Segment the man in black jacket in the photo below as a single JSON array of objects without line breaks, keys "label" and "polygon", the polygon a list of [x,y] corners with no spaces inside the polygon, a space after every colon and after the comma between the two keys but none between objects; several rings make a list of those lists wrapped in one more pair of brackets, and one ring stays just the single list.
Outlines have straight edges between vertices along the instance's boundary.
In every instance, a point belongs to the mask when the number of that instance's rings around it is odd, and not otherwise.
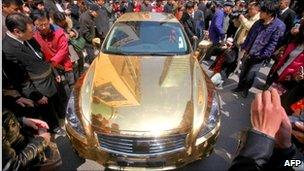
[{"label": "man in black jacket", "polygon": [[283,21],[286,26],[286,28],[283,39],[278,45],[279,48],[282,45],[287,44],[291,37],[291,33],[290,32],[292,27],[293,27],[296,15],[296,14],[293,10],[289,8],[290,2],[290,0],[280,0],[279,3],[280,11],[278,15],[278,18]]},{"label": "man in black jacket", "polygon": [[8,29],[9,30],[3,40],[3,69],[10,84],[24,96],[34,101],[40,111],[40,113],[44,119],[50,125],[51,131],[58,133],[63,133],[64,131],[60,128],[53,105],[52,99],[57,95],[57,90],[54,79],[53,72],[51,65],[44,61],[44,57],[41,52],[39,44],[32,38],[33,35],[32,20],[23,14],[19,13],[13,13],[7,17],[5,22]]},{"label": "man in black jacket", "polygon": [[288,117],[283,107],[281,106],[280,97],[276,89],[271,89],[273,90],[257,94],[255,99],[252,103],[251,108],[251,121],[253,128],[247,132],[247,136],[239,152],[239,153],[233,161],[229,170],[233,171],[237,170],[238,171],[249,170],[253,171],[266,170],[292,170],[292,168],[285,165],[286,160],[297,159],[304,161],[303,154],[300,154],[292,143],[291,138],[292,127]]},{"label": "man in black jacket", "polygon": [[198,38],[196,35],[196,30],[194,18],[194,3],[190,2],[187,2],[185,6],[186,7],[186,11],[183,14],[183,15],[180,20],[181,23],[184,27],[186,33],[191,42],[192,46],[195,44]]},{"label": "man in black jacket", "polygon": [[165,6],[164,7],[164,12],[167,13],[172,13],[173,15],[173,11],[174,5],[173,7],[173,2],[172,1],[174,0],[168,0]]},{"label": "man in black jacket", "polygon": [[94,17],[96,24],[96,28],[98,35],[98,36],[101,40],[100,44],[101,42],[101,45],[103,41],[109,30],[110,26],[110,18],[112,14],[110,11],[109,13],[106,7],[105,6],[106,4],[105,0],[96,0],[96,2],[99,6],[98,15],[95,19]]},{"label": "man in black jacket", "polygon": [[94,54],[94,49],[92,41],[96,36],[95,28],[96,24],[94,18],[96,18],[98,15],[99,6],[96,4],[90,4],[89,7],[89,9],[80,16],[80,35],[86,40],[86,44],[85,48],[87,52],[86,63],[90,64],[93,60],[95,55]]}]

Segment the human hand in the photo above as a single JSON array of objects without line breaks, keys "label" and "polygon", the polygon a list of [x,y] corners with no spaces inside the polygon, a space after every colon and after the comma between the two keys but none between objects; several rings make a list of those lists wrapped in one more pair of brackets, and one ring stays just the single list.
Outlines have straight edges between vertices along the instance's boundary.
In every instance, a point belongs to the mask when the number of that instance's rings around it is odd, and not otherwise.
[{"label": "human hand", "polygon": [[199,38],[197,36],[193,36],[192,39],[197,40]]},{"label": "human hand", "polygon": [[32,128],[36,130],[40,128],[49,129],[49,127],[47,123],[41,120],[37,119],[23,117],[22,122],[23,120],[24,125],[25,125]]},{"label": "human hand", "polygon": [[71,14],[71,10],[69,9],[67,9],[63,12],[67,15],[70,15]]},{"label": "human hand", "polygon": [[246,17],[242,14],[239,15],[239,20],[244,20],[245,18]]},{"label": "human hand", "polygon": [[69,34],[70,39],[71,38],[76,37],[76,33],[74,31],[70,31]]},{"label": "human hand", "polygon": [[54,78],[57,80],[55,81],[59,83],[63,80],[61,80],[61,77],[62,76],[58,75]]},{"label": "human hand", "polygon": [[292,35],[295,35],[299,33],[299,28],[295,27],[293,27],[290,32],[291,32]]},{"label": "human hand", "polygon": [[304,143],[304,122],[301,122],[297,121],[299,122],[295,122],[295,128],[297,128],[292,130],[292,135],[294,135],[296,139],[300,141],[302,143]]},{"label": "human hand", "polygon": [[276,143],[277,147],[283,149],[291,147],[292,143],[291,142],[291,136],[292,128],[291,123],[284,109],[283,115],[282,122],[278,131],[275,136]]},{"label": "human hand", "polygon": [[44,104],[48,104],[48,98],[45,96],[43,96],[40,100],[39,99],[37,103],[41,105]]},{"label": "human hand", "polygon": [[50,137],[51,139],[50,133],[49,133],[45,131],[41,131],[38,136],[45,138],[44,139],[47,143],[48,145],[50,142]]},{"label": "human hand", "polygon": [[251,105],[251,121],[253,128],[254,129],[267,135],[274,138],[276,134],[280,127],[282,120],[282,116],[285,112],[282,106],[281,107],[280,97],[276,89],[272,89],[271,91],[265,91],[262,93],[258,93],[255,98]]},{"label": "human hand", "polygon": [[34,107],[34,102],[31,100],[27,98],[21,97],[20,98],[16,100],[16,103],[21,106],[24,107],[29,106],[30,107]]}]

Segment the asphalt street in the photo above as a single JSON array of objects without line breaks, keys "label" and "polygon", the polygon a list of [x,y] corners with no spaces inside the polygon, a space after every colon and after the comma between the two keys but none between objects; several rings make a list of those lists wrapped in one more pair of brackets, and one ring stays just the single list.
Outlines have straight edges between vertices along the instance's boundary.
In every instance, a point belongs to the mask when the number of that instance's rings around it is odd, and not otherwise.
[{"label": "asphalt street", "polygon": [[[218,139],[213,153],[207,158],[195,162],[190,164],[178,170],[184,171],[188,171],[195,170],[193,171],[204,170],[227,170],[237,151],[237,147],[239,143],[238,139],[243,131],[250,127],[250,105],[255,93],[261,91],[255,88],[251,88],[249,95],[246,99],[236,96],[231,93],[231,89],[235,88],[237,84],[238,78],[236,75],[232,75],[223,85],[223,87],[218,90],[220,95],[222,105],[221,110],[222,114],[221,121],[220,135]],[[69,170],[104,170],[104,168],[99,164],[91,160],[83,159],[80,158],[75,154],[67,137],[57,137],[56,139],[61,155],[63,162],[61,169],[62,171]],[[263,83],[270,68],[264,67],[260,71],[255,80],[255,86]],[[206,64],[204,64],[203,68],[207,68]]]}]

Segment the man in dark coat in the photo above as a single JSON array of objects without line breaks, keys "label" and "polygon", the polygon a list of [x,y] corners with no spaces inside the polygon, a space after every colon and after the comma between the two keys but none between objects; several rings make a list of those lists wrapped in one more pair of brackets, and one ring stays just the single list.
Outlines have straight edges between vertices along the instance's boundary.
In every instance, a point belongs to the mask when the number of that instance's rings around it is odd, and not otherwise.
[{"label": "man in dark coat", "polygon": [[173,5],[172,1],[174,0],[168,0],[165,6],[164,7],[164,12],[167,13],[173,13]]},{"label": "man in dark coat", "polygon": [[[23,14],[19,13],[13,13],[7,17],[5,22],[8,29],[9,30],[3,40],[3,49],[4,63],[3,68],[10,83],[21,93],[26,97],[34,101],[38,106],[39,112],[45,120],[50,126],[51,131],[58,133],[63,133],[64,131],[60,128],[53,105],[55,100],[58,96],[51,65],[44,61],[44,57],[41,52],[39,44],[32,38],[33,36],[32,20]],[[57,114],[63,114],[58,117],[64,118],[64,113],[59,113]]]},{"label": "man in dark coat", "polygon": [[96,28],[98,36],[101,40],[101,44],[105,38],[105,37],[109,30],[110,26],[109,22],[111,14],[111,13],[108,12],[105,6],[105,0],[96,0],[96,2],[99,6],[98,15],[95,19],[94,17],[96,24]]},{"label": "man in dark coat", "polygon": [[195,44],[198,38],[196,35],[196,27],[194,19],[194,4],[191,2],[187,2],[186,5],[186,10],[183,14],[182,19],[181,17],[180,21],[183,26],[188,37],[191,42],[192,46]]},{"label": "man in dark coat", "polygon": [[282,41],[279,42],[278,47],[280,47],[282,45],[287,44],[291,37],[290,31],[294,24],[294,19],[295,21],[296,14],[293,10],[289,8],[290,2],[290,0],[280,0],[279,3],[280,11],[278,15],[278,18],[283,21],[286,27],[285,33],[284,34],[284,38],[283,36]]},{"label": "man in dark coat", "polygon": [[94,48],[92,42],[92,40],[96,37],[95,28],[96,24],[94,20],[98,15],[99,6],[95,4],[90,4],[89,7],[89,9],[80,16],[80,35],[86,40],[86,44],[85,48],[87,52],[88,56],[86,58],[86,63],[90,64],[93,61],[94,57]]}]

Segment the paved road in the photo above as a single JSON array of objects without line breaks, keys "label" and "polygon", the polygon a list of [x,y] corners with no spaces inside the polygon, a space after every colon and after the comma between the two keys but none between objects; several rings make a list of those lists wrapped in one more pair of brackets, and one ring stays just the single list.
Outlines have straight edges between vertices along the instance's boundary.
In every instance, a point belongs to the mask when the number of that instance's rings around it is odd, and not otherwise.
[{"label": "paved road", "polygon": [[[236,87],[238,78],[234,75],[223,84],[223,89],[220,89],[219,92],[221,98],[222,106],[222,117],[221,132],[217,142],[213,153],[207,158],[193,163],[178,170],[184,171],[195,170],[193,171],[204,170],[227,170],[233,158],[236,153],[238,142],[238,138],[242,130],[244,130],[250,126],[250,117],[249,119],[250,103],[254,97],[254,93],[258,92],[259,90],[252,88],[250,93],[246,99],[239,97],[234,96],[230,91],[231,89]],[[70,144],[69,140],[65,137],[58,137],[56,140],[57,143],[62,156],[63,162],[62,171],[67,170],[105,170],[102,166],[95,162],[90,160],[84,160],[79,158],[73,151]],[[262,68],[255,81],[255,85],[261,84],[265,78],[270,68]]]}]

